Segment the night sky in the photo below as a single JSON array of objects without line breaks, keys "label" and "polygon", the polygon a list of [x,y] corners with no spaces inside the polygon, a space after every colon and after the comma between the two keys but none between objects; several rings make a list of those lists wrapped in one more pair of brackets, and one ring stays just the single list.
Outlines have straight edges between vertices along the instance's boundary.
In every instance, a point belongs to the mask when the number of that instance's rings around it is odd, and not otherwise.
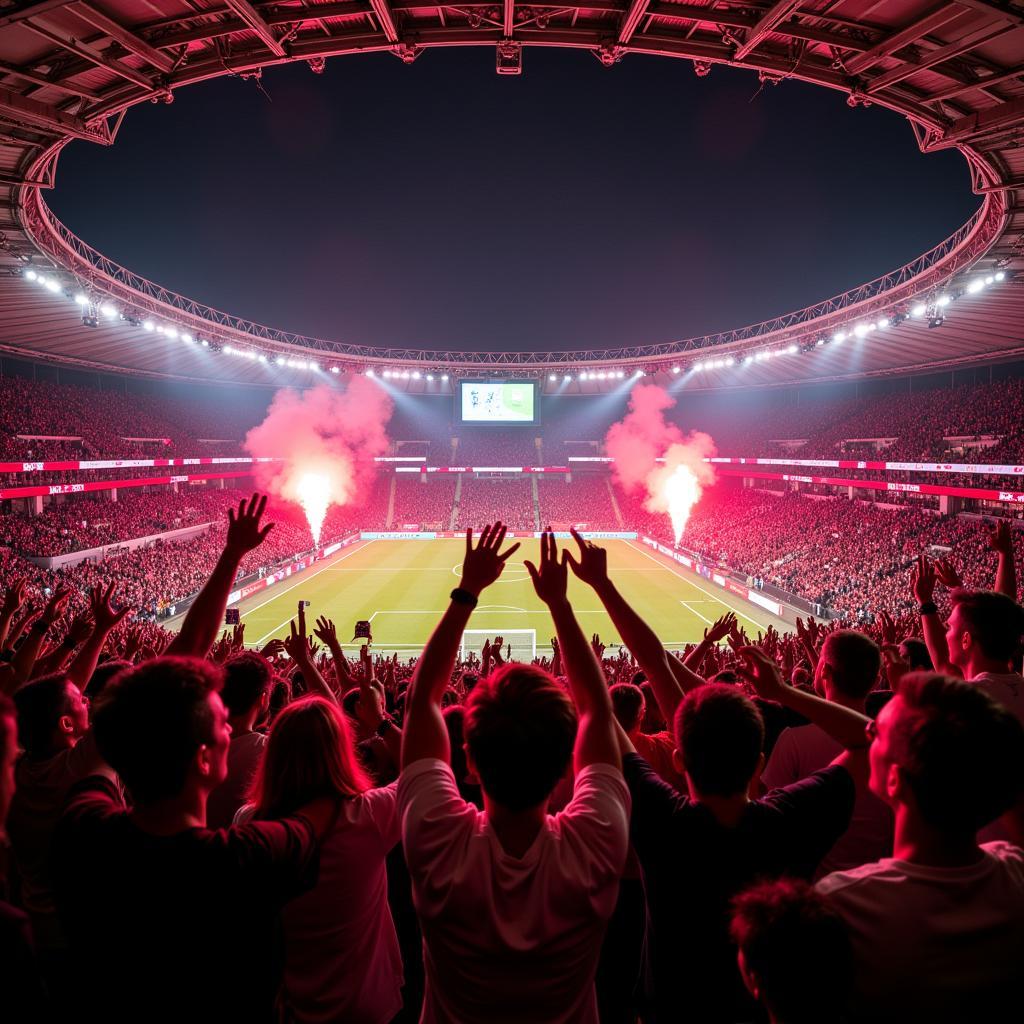
[{"label": "night sky", "polygon": [[920,156],[907,121],[883,109],[849,109],[842,94],[793,81],[761,88],[754,73],[717,67],[699,80],[688,61],[632,56],[608,70],[587,52],[524,49],[521,78],[498,78],[492,48],[429,50],[409,68],[390,55],[341,56],[318,77],[303,63],[265,71],[261,85],[231,77],[178,90],[174,104],[136,106],[111,149],[75,142],[61,156],[57,189],[46,197],[60,218],[103,253],[162,284],[219,308],[274,326],[356,343],[471,349],[597,347],[662,341],[736,327],[810,304],[901,265],[947,236],[977,208],[965,163],[956,152]]}]

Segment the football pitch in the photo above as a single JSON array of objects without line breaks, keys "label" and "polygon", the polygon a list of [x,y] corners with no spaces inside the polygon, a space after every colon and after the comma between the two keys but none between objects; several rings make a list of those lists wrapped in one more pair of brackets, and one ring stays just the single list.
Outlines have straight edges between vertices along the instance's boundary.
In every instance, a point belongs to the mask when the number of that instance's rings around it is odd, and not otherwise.
[{"label": "football pitch", "polygon": [[[419,653],[448,603],[450,591],[458,584],[465,540],[373,540],[358,541],[301,573],[247,599],[239,605],[247,647],[260,647],[273,637],[285,638],[300,600],[310,601],[306,612],[310,633],[318,615],[333,619],[345,648],[356,652],[362,641],[352,641],[355,622],[367,619],[371,624],[375,652],[408,655]],[[609,552],[609,570],[619,589],[657,633],[666,647],[675,649],[702,639],[704,628],[727,611],[734,611],[746,632],[752,636],[770,624],[783,631],[789,628],[778,618],[651,551],[638,541],[611,540],[601,542]],[[467,628],[492,637],[500,633],[513,642],[513,657],[522,657],[520,645],[530,640],[515,630],[535,630],[537,652],[548,654],[553,628],[548,612],[536,596],[522,560],[539,561],[539,540],[529,537],[509,561],[501,579],[484,592]],[[568,594],[586,635],[597,633],[609,648],[621,641],[595,593],[570,574]]]}]

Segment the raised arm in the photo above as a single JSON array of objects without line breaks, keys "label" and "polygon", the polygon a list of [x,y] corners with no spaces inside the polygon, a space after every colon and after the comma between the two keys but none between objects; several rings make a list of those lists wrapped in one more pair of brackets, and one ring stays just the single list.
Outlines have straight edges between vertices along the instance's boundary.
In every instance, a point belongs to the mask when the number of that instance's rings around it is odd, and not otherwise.
[{"label": "raised arm", "polygon": [[859,786],[867,785],[868,771],[867,749],[870,743],[867,730],[871,722],[870,718],[842,705],[821,698],[791,686],[785,681],[777,664],[759,648],[747,646],[738,652],[746,664],[738,668],[739,673],[751,683],[760,698],[780,704],[805,717],[845,748],[845,753],[833,762],[845,766]]},{"label": "raised arm", "polygon": [[228,510],[229,524],[224,548],[212,573],[187,613],[178,634],[164,653],[168,655],[183,655],[205,658],[217,637],[227,604],[242,558],[264,541],[273,524],[259,526],[268,500],[266,495],[260,496],[254,493],[248,503],[244,500],[240,501],[237,512],[233,509]]},{"label": "raised arm", "polygon": [[713,646],[729,635],[736,624],[736,618],[734,613],[728,612],[717,620],[713,625],[705,629],[703,638],[683,660],[683,665],[694,673],[699,675],[699,670],[706,656]]},{"label": "raised arm", "polygon": [[466,547],[460,584],[452,593],[451,601],[423,651],[408,691],[402,743],[402,768],[420,759],[435,758],[448,762],[450,758],[448,735],[441,712],[441,699],[452,675],[462,635],[482,590],[499,578],[510,555],[519,548],[518,542],[504,552],[498,553],[506,533],[506,526],[498,523],[483,529],[478,544],[474,548],[472,529],[466,531]]},{"label": "raised arm", "polygon": [[[0,689],[9,694],[17,690],[30,678],[43,641],[48,631],[60,617],[70,597],[70,591],[58,588],[53,593],[42,613],[30,626],[10,664],[4,667],[6,671],[0,679]],[[17,641],[17,636],[12,636],[12,643]]]},{"label": "raised arm", "polygon": [[1013,545],[1012,530],[1008,521],[1002,519],[997,521],[993,529],[988,535],[989,546],[998,553],[998,561],[995,585],[995,590],[1007,596],[1016,602],[1018,590]]},{"label": "raised arm", "polygon": [[101,652],[109,634],[132,610],[126,607],[116,611],[111,603],[116,584],[112,583],[105,589],[99,584],[90,591],[89,600],[92,623],[92,629],[87,639],[68,668],[67,675],[80,690],[84,692],[95,670]]},{"label": "raised arm", "polygon": [[25,588],[26,582],[24,578],[19,578],[12,581],[5,594],[3,602],[0,606],[0,649],[3,649],[6,643],[12,620],[24,604]]},{"label": "raised arm", "polygon": [[950,664],[944,626],[933,601],[935,587],[937,580],[935,569],[925,553],[921,553],[912,572],[912,591],[919,606],[924,639],[935,671],[962,678],[961,670]]},{"label": "raised arm", "polygon": [[541,539],[541,554],[539,567],[529,561],[525,563],[538,596],[547,606],[554,622],[570,691],[577,708],[579,723],[574,754],[576,772],[593,763],[606,763],[621,768],[621,758],[609,692],[595,646],[588,642],[574,614],[567,597],[567,569],[572,560],[568,552],[564,552],[560,562],[553,532],[544,532]]},{"label": "raised arm", "polygon": [[663,717],[670,724],[685,693],[706,681],[691,671],[677,659],[669,657],[655,633],[641,618],[621,595],[608,576],[607,567],[607,551],[584,539],[575,531],[571,532],[579,548],[579,561],[569,554],[568,562],[576,576],[594,589],[625,643],[650,681]]},{"label": "raised arm", "polygon": [[305,611],[301,601],[298,608],[298,627],[294,618],[290,623],[290,636],[284,640],[285,650],[301,671],[308,692],[317,694],[334,703],[338,703],[338,698],[316,666],[306,631]]}]

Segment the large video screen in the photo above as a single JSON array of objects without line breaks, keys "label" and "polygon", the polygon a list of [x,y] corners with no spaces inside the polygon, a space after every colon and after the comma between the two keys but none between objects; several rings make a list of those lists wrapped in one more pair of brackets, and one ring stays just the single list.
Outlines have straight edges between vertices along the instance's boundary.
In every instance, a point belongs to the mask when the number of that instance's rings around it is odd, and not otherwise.
[{"label": "large video screen", "polygon": [[518,381],[459,381],[458,410],[460,422],[476,424],[532,424],[537,422],[537,382],[526,380]]}]

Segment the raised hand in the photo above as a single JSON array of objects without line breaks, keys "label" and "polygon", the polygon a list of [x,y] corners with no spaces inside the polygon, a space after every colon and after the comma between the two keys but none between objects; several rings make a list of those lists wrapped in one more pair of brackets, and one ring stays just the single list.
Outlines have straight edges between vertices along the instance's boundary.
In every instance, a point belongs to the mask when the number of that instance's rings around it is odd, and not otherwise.
[{"label": "raised hand", "polygon": [[300,616],[298,628],[294,619],[290,623],[290,635],[283,642],[284,649],[296,664],[304,666],[311,662],[311,652],[305,630],[304,616]]},{"label": "raised hand", "polygon": [[244,637],[245,623],[238,623],[233,628],[231,640],[232,649],[236,651],[241,650],[244,646]]},{"label": "raised hand", "polygon": [[278,638],[273,638],[262,647],[259,653],[267,659],[273,659],[285,650],[285,646],[282,640]]},{"label": "raised hand", "polygon": [[736,617],[734,613],[729,612],[722,616],[710,627],[704,629],[704,639],[712,643],[717,643],[730,634],[736,625]]},{"label": "raised hand", "polygon": [[910,663],[900,655],[899,648],[895,643],[885,643],[880,646],[883,662],[883,671],[889,683],[890,689],[897,691],[902,680],[911,670]]},{"label": "raised hand", "polygon": [[569,555],[566,550],[559,561],[556,542],[552,532],[544,531],[541,537],[541,554],[539,567],[530,561],[524,562],[538,596],[546,605],[561,604],[566,601],[567,591]]},{"label": "raised hand", "polygon": [[935,577],[941,584],[949,589],[957,589],[963,587],[963,582],[957,570],[949,559],[945,558],[936,561],[934,565]]},{"label": "raised hand", "polygon": [[334,622],[325,616],[321,616],[317,618],[315,627],[313,633],[325,646],[333,650],[338,645],[336,629]]},{"label": "raised hand", "polygon": [[895,644],[896,640],[896,624],[890,615],[883,611],[880,611],[877,616],[881,631],[882,640],[884,644]]},{"label": "raised hand", "polygon": [[70,590],[59,586],[53,593],[50,599],[42,612],[41,619],[48,627],[53,625],[61,616],[70,598]]},{"label": "raised hand", "polygon": [[273,527],[271,522],[261,528],[260,521],[267,505],[267,496],[254,493],[248,504],[244,499],[240,501],[237,512],[229,507],[228,514],[229,523],[225,545],[225,549],[240,558],[245,554],[259,546],[265,539]]},{"label": "raised hand", "polygon": [[936,582],[936,573],[926,554],[922,553],[918,558],[911,576],[911,585],[914,596],[919,604],[924,604],[932,601]]},{"label": "raised hand", "polygon": [[738,652],[744,663],[737,667],[737,673],[750,682],[758,696],[764,700],[779,702],[788,689],[778,665],[760,648],[747,645]]},{"label": "raised hand", "polygon": [[88,616],[81,614],[74,617],[69,623],[64,641],[65,645],[71,650],[88,638],[92,630]]},{"label": "raised hand", "polygon": [[9,618],[15,614],[23,605],[25,596],[26,581],[23,577],[12,580],[5,594],[1,612],[4,617]]},{"label": "raised hand", "polygon": [[606,645],[602,643],[598,633],[593,633],[590,644],[593,651],[598,660],[602,660]]},{"label": "raised hand", "polygon": [[993,527],[987,533],[987,542],[990,548],[1000,554],[1012,556],[1013,550],[1012,530],[1007,520],[1001,519],[996,521]]},{"label": "raised hand", "polygon": [[578,560],[567,552],[565,558],[575,575],[582,581],[595,588],[608,581],[607,562],[607,551],[591,542],[584,539],[574,528],[570,533],[578,545],[579,551]]},{"label": "raised hand", "polygon": [[508,530],[501,522],[484,526],[476,547],[473,546],[473,532],[471,527],[466,532],[466,550],[463,562],[460,588],[476,596],[499,578],[509,557],[521,546],[518,542],[504,552],[498,552]]}]

